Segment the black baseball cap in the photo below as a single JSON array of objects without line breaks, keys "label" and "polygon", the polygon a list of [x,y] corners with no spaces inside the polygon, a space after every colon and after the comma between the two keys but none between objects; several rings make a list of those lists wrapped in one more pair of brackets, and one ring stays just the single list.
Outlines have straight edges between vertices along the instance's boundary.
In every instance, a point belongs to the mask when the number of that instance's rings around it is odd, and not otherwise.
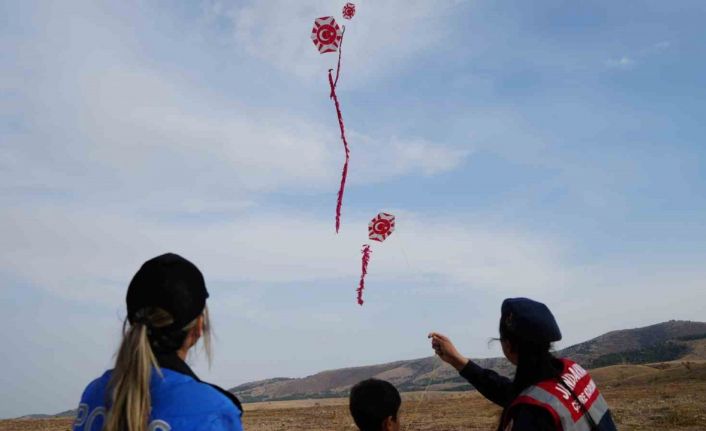
[{"label": "black baseball cap", "polygon": [[206,300],[209,296],[202,273],[195,265],[186,259],[174,253],[167,253],[146,261],[136,273],[129,285],[126,297],[127,310],[129,323],[134,323],[138,313],[143,309],[157,307],[166,311],[173,317],[174,322],[164,329],[180,329],[184,327],[200,315],[205,307]]},{"label": "black baseball cap", "polygon": [[549,309],[545,304],[526,298],[508,298],[503,301],[501,308],[501,318],[504,325],[510,332],[521,337],[534,340],[548,342],[561,341],[562,335],[558,325],[553,315]]}]

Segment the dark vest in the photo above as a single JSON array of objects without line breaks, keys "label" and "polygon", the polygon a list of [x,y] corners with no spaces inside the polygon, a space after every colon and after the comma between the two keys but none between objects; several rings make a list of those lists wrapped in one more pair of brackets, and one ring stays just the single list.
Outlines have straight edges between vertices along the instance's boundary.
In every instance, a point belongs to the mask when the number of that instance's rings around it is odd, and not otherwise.
[{"label": "dark vest", "polygon": [[500,429],[505,430],[512,430],[512,408],[522,404],[527,404],[539,407],[549,412],[555,423],[557,430],[568,431],[607,431],[615,429],[607,404],[590,375],[578,364],[567,359],[562,359],[564,370],[560,378],[545,380],[527,388],[511,403],[504,415],[503,422]]}]

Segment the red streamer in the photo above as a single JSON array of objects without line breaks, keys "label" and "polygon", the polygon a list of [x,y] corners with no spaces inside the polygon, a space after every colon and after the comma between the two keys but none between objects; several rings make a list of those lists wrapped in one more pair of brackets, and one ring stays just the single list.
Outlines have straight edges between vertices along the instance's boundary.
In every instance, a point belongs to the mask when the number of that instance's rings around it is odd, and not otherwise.
[{"label": "red streamer", "polygon": [[[350,152],[345,134],[344,122],[343,120],[339,102],[335,90],[339,76],[341,63],[341,59],[343,36],[342,36],[339,49],[339,55],[335,81],[334,80],[332,74],[333,69],[329,69],[328,74],[328,78],[331,91],[330,96],[334,101],[335,106],[337,113],[341,133],[341,137],[345,151],[345,162],[343,168],[340,186],[337,197],[336,216],[336,233],[338,233],[340,228],[340,220],[343,197],[348,170],[348,165],[350,156]],[[343,27],[342,35],[345,33],[345,27]]]},{"label": "red streamer", "polygon": [[357,290],[357,298],[358,304],[362,306],[364,302],[362,298],[364,287],[365,289],[365,277],[367,274],[367,269],[370,258],[372,251],[369,245],[364,244],[361,251],[362,255],[362,271],[358,289]]}]

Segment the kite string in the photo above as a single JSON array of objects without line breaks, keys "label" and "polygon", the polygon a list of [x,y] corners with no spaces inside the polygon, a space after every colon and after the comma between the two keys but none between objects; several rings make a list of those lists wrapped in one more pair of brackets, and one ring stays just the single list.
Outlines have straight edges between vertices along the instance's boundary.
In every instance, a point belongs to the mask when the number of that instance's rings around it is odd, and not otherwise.
[{"label": "kite string", "polygon": [[[337,197],[336,216],[336,220],[335,225],[336,229],[336,233],[338,233],[340,228],[340,222],[342,203],[346,180],[348,171],[348,167],[350,156],[350,152],[345,133],[345,129],[339,102],[335,91],[340,71],[340,62],[342,49],[343,35],[341,36],[341,44],[339,48],[339,60],[336,75],[336,80],[334,81],[332,74],[333,69],[329,69],[328,74],[328,78],[331,91],[330,96],[334,101],[341,133],[341,137],[345,151],[345,162],[343,168],[340,186]],[[344,26],[343,32],[345,32],[345,28]]]},{"label": "kite string", "polygon": [[[443,367],[444,363],[434,354],[433,359],[435,365],[429,375],[428,381],[423,390],[412,411],[408,416],[408,421],[409,427],[417,422],[417,414],[422,404],[425,400],[430,386],[433,384],[439,370]],[[423,275],[419,269],[419,267],[413,266],[411,264],[403,244],[403,240],[404,234],[401,232],[397,232],[397,241],[408,268],[411,272],[415,273],[416,278],[422,279]]]},{"label": "kite string", "polygon": [[415,406],[413,411],[408,415],[407,421],[410,427],[417,422],[421,421],[416,421],[418,412],[422,404],[425,400],[429,388],[433,383],[437,373],[442,367],[443,363],[438,357],[434,356],[433,360],[435,364],[429,376],[428,381],[420,397]]}]

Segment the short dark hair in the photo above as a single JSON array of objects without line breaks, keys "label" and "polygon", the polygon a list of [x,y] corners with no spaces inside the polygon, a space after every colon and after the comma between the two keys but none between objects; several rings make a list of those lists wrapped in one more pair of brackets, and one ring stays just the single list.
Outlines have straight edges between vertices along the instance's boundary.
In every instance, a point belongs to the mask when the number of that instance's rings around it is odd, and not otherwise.
[{"label": "short dark hair", "polygon": [[392,417],[396,420],[401,403],[401,398],[399,393],[395,387],[387,381],[371,378],[358,383],[351,389],[349,403],[350,412],[356,424],[361,431],[379,431],[382,424],[387,417]]}]

